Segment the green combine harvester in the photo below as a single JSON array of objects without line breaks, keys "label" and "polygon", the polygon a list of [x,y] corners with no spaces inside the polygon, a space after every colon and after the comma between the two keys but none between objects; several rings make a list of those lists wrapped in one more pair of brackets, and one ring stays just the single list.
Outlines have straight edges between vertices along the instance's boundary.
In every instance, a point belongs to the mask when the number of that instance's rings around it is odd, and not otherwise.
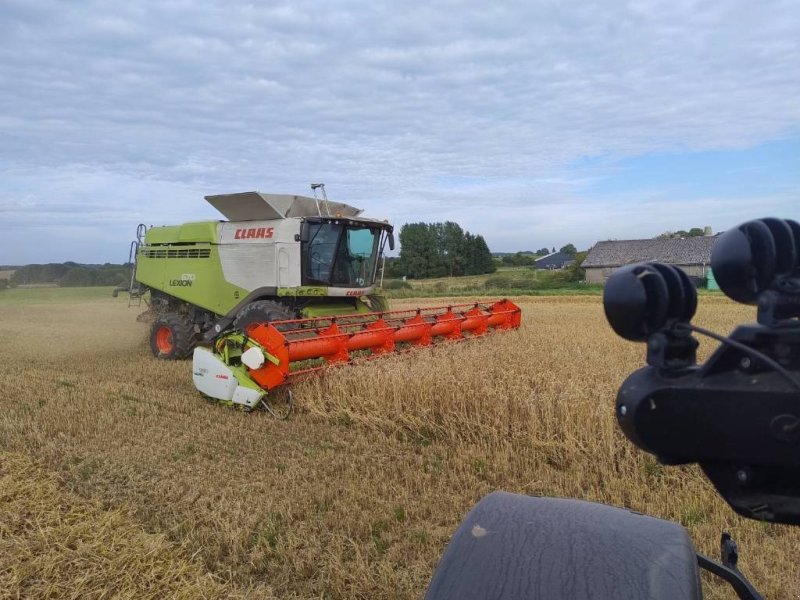
[{"label": "green combine harvester", "polygon": [[387,311],[388,305],[375,284],[384,247],[394,248],[393,227],[388,222],[359,217],[361,210],[345,204],[328,201],[323,184],[312,184],[313,197],[252,192],[206,196],[206,200],[229,220],[192,222],[174,226],[139,227],[131,249],[132,274],[129,289],[131,298],[140,299],[148,291],[150,309],[155,315],[150,337],[150,345],[154,356],[164,359],[181,359],[190,356],[198,341],[208,341],[229,329],[244,331],[254,323]]},{"label": "green combine harvester", "polygon": [[[265,194],[254,192],[209,196],[205,199],[230,220],[194,222],[176,226],[149,227],[139,225],[129,261],[133,264],[129,296],[140,301],[149,291],[149,306],[154,319],[149,336],[152,353],[160,359],[181,359],[192,355],[192,381],[204,397],[248,411],[261,407],[279,418],[287,418],[292,408],[292,395],[286,384],[332,365],[341,365],[415,348],[479,337],[490,331],[519,328],[522,311],[510,301],[504,300],[390,311],[376,283],[384,247],[394,248],[393,227],[388,222],[359,217],[360,210],[348,205],[328,201],[322,184],[313,184],[314,197]],[[277,408],[275,394],[284,396],[283,408]]]}]

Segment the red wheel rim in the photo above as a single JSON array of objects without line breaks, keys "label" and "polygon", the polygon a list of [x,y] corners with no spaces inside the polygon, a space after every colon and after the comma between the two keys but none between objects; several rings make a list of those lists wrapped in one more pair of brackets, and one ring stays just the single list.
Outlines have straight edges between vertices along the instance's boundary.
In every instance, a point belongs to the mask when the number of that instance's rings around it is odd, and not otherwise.
[{"label": "red wheel rim", "polygon": [[160,353],[167,354],[171,352],[174,345],[172,332],[170,328],[166,326],[161,326],[156,332],[155,340],[156,342],[156,346]]}]

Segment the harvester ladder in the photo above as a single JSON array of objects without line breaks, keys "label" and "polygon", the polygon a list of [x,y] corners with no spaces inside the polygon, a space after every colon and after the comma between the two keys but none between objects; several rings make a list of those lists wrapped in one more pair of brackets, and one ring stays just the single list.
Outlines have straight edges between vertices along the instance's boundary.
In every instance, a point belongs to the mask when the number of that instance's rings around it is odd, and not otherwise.
[{"label": "harvester ladder", "polygon": [[320,199],[317,195],[317,189],[321,190],[322,200],[324,205],[326,216],[330,217],[331,215],[324,183],[312,183],[310,187],[312,189],[319,217],[323,215],[320,209]]},{"label": "harvester ladder", "polygon": [[136,272],[138,259],[139,249],[144,242],[144,238],[147,228],[145,224],[138,224],[136,234],[136,240],[132,241],[129,250],[128,264],[131,264],[130,279],[128,289],[129,293],[128,300],[128,307],[137,306],[141,306],[142,294],[142,290],[136,279]]}]

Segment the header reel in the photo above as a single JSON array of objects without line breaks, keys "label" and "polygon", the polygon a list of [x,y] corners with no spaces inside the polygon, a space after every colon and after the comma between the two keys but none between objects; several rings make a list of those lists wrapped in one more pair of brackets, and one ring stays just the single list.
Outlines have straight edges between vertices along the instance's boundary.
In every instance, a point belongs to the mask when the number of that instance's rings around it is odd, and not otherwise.
[{"label": "header reel", "polygon": [[[697,305],[696,289],[684,272],[673,266],[656,263],[642,263],[621,268],[608,280],[603,298],[606,317],[616,333],[628,340],[647,343],[647,367],[634,372],[620,387],[615,409],[621,428],[631,441],[666,464],[697,463],[736,512],[746,517],[780,523],[800,524],[800,225],[793,221],[768,218],[747,222],[723,234],[713,247],[711,265],[720,288],[734,301],[757,306],[758,324],[740,326],[727,338],[691,324]],[[695,332],[709,336],[723,343],[704,364],[697,365]]]},{"label": "header reel", "polygon": [[482,336],[490,332],[517,329],[521,323],[521,309],[511,301],[505,300],[347,315],[251,323],[244,330],[226,332],[216,338],[211,348],[196,347],[193,357],[193,381],[198,390],[208,398],[249,411],[261,407],[280,419],[288,417],[292,406],[291,390],[285,389],[285,408],[277,409],[273,402],[280,389],[301,378],[333,366],[350,364],[416,348],[462,341]]}]

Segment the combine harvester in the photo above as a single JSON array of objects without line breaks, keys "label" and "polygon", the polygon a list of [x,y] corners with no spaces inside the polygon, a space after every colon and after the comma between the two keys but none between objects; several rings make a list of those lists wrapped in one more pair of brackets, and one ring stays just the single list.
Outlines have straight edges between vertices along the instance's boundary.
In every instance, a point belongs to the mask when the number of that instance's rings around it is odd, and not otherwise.
[{"label": "combine harvester", "polygon": [[129,255],[133,267],[129,289],[132,300],[140,300],[149,291],[149,306],[154,316],[149,345],[157,359],[181,359],[193,354],[194,385],[207,397],[249,410],[261,406],[273,413],[267,398],[268,393],[293,379],[328,366],[441,342],[462,340],[494,330],[520,327],[521,309],[508,300],[391,312],[377,282],[385,245],[394,248],[393,228],[388,222],[360,217],[361,209],[327,200],[323,184],[313,184],[314,198],[249,192],[205,197],[207,201],[229,219],[150,228],[140,225]]}]

